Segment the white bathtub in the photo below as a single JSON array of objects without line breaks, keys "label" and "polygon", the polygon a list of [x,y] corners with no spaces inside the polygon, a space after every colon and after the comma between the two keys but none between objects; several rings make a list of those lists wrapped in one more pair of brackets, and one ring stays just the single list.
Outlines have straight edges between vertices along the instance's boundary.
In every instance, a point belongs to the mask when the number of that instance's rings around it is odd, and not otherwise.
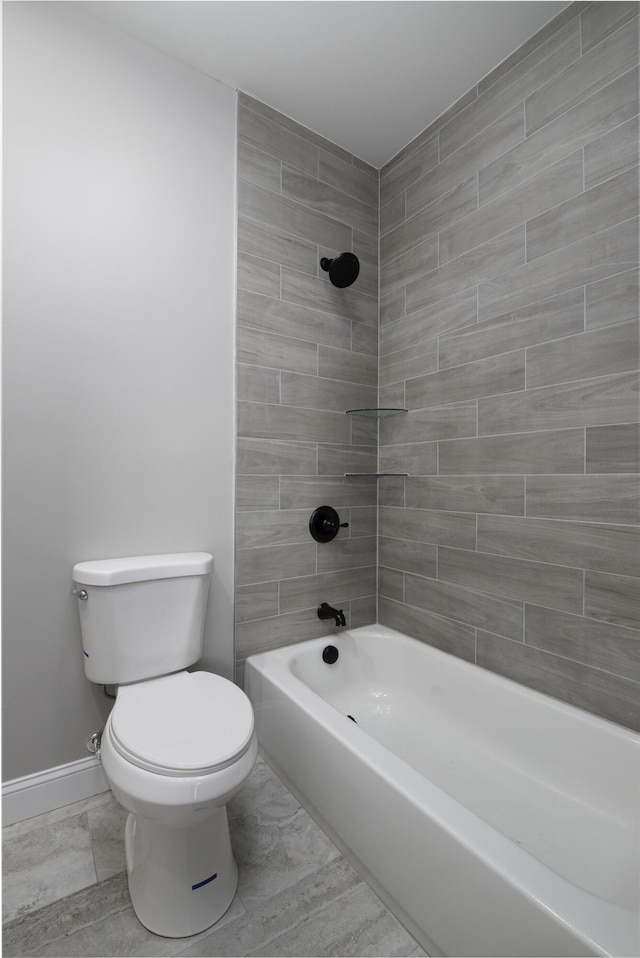
[{"label": "white bathtub", "polygon": [[[255,655],[247,659],[245,686],[255,709],[259,742],[265,756],[429,954],[457,956],[570,956],[597,955],[636,956],[640,955],[639,892],[640,736],[381,626],[371,626]],[[330,643],[340,650],[334,665],[324,663],[321,652]]]}]

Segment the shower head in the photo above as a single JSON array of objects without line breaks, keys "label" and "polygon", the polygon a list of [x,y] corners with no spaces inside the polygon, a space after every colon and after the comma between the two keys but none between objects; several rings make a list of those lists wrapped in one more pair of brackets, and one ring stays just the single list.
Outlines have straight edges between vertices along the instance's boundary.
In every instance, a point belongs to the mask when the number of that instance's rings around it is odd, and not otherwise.
[{"label": "shower head", "polygon": [[357,257],[353,253],[345,252],[332,259],[323,258],[319,261],[322,269],[329,272],[329,278],[332,284],[339,288],[344,288],[353,284],[359,273],[359,262]]}]

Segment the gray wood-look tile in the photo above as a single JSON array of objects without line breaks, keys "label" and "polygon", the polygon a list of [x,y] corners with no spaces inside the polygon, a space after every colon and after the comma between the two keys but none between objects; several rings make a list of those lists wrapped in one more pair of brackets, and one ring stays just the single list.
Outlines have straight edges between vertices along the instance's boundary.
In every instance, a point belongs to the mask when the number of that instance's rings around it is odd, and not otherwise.
[{"label": "gray wood-look tile", "polygon": [[561,565],[478,552],[438,547],[438,578],[470,589],[541,605],[570,612],[582,613],[583,574],[581,570]]},{"label": "gray wood-look tile", "polygon": [[607,376],[527,390],[503,396],[481,398],[478,403],[478,431],[480,435],[570,428],[636,421],[638,401],[638,373],[627,373],[616,376]]},{"label": "gray wood-look tile", "polygon": [[[293,304],[319,310],[370,325],[377,325],[377,302],[375,298],[364,294],[357,289],[356,284],[343,290],[332,285],[326,273],[321,277],[312,277],[298,271],[283,268],[281,274],[281,291],[282,299]],[[340,345],[334,342],[327,345]]]},{"label": "gray wood-look tile", "polygon": [[436,557],[437,549],[435,545],[412,540],[401,539],[384,536],[378,536],[378,560],[380,564],[386,567],[410,572],[432,578],[436,576]]},{"label": "gray wood-look tile", "polygon": [[523,637],[524,607],[522,601],[511,600],[474,591],[438,580],[427,579],[410,574],[405,574],[405,601],[409,604],[441,616],[462,622],[474,627],[484,629],[520,641]]},{"label": "gray wood-look tile", "polygon": [[355,353],[361,353],[377,360],[378,354],[378,327],[369,326],[355,321],[352,324],[352,351]]},{"label": "gray wood-look tile", "polygon": [[[256,653],[285,646],[334,633],[336,628],[334,622],[320,620],[317,615],[317,604],[304,609],[236,624],[235,635],[236,654],[238,666],[243,666],[244,660],[249,656]],[[344,610],[348,621],[348,606]]]},{"label": "gray wood-look tile", "polygon": [[238,402],[237,435],[258,438],[326,442],[347,442],[349,438],[349,425],[344,414],[316,408],[303,408],[295,406],[258,403]]},{"label": "gray wood-look tile", "polygon": [[638,215],[638,170],[637,166],[558,204],[555,208],[534,217],[527,222],[527,260],[530,261],[558,249],[579,241],[592,234]]},{"label": "gray wood-look tile", "polygon": [[326,379],[319,376],[310,376],[284,370],[281,374],[281,402],[291,407],[324,410],[343,413],[346,408],[367,408],[375,406],[377,390],[374,385],[366,385],[356,382],[338,382],[334,379]]},{"label": "gray wood-look tile", "polygon": [[376,584],[375,562],[367,566],[356,568],[324,571],[311,576],[298,576],[280,581],[280,612],[285,613],[301,610],[317,608],[321,601],[326,601],[337,608],[354,599],[375,594]]},{"label": "gray wood-look tile", "polygon": [[525,643],[546,650],[592,667],[623,676],[636,682],[640,682],[640,632],[581,616],[559,612],[528,604],[525,608]]},{"label": "gray wood-look tile", "polygon": [[238,109],[238,121],[239,141],[251,147],[254,152],[261,152],[298,168],[315,176],[318,172],[319,152],[316,146],[279,123],[273,122],[241,103]]},{"label": "gray wood-look tile", "polygon": [[586,8],[581,14],[582,49],[584,53],[619,28],[622,24],[635,18],[638,14],[638,2],[627,2],[623,0],[623,2],[607,3],[596,3],[588,4]]},{"label": "gray wood-look tile", "polygon": [[639,294],[640,289],[637,269],[632,269],[586,286],[586,329],[591,329],[629,320],[637,320],[640,315]]},{"label": "gray wood-look tile", "polygon": [[279,476],[249,475],[238,475],[236,479],[236,511],[277,509],[279,505]]},{"label": "gray wood-look tile", "polygon": [[410,145],[409,149],[383,168],[380,174],[380,203],[381,207],[389,203],[391,199],[405,193],[406,189],[426,174],[430,170],[437,166],[439,159],[439,149],[438,134],[436,133]]},{"label": "gray wood-look tile", "polygon": [[344,511],[340,517],[342,521],[349,521],[349,528],[343,533],[352,537],[367,536],[375,536],[377,533],[377,510],[376,506],[364,506],[362,507],[353,507]]},{"label": "gray wood-look tile", "polygon": [[[278,128],[282,127],[322,150],[334,153],[337,156],[356,165],[362,165],[362,161],[358,160],[345,150],[318,134],[262,102],[238,90],[238,100],[241,105],[258,114]],[[375,172],[372,167],[365,163],[362,167],[372,173]]]},{"label": "gray wood-look tile", "polygon": [[244,180],[262,188],[275,192],[281,192],[281,178],[282,164],[279,159],[256,149],[250,144],[240,141],[237,145],[237,172],[238,178]]},{"label": "gray wood-look tile", "polygon": [[576,429],[486,437],[482,438],[447,441],[439,443],[439,474],[459,475],[555,473],[578,473],[583,471],[584,459],[584,430]]},{"label": "gray wood-look tile", "polygon": [[379,320],[381,328],[387,323],[393,322],[401,318],[405,315],[405,291],[404,286],[383,286],[381,283],[379,298]]},{"label": "gray wood-look tile", "polygon": [[640,483],[637,476],[613,475],[564,476],[550,475],[528,476],[526,484],[526,516],[580,520],[590,522],[633,524],[640,523]]},{"label": "gray wood-look tile", "polygon": [[351,321],[336,315],[331,315],[319,309],[305,308],[276,299],[255,294],[247,291],[239,290],[237,308],[238,324],[258,329],[281,336],[348,349],[351,345]]},{"label": "gray wood-look tile", "polygon": [[404,573],[397,570],[379,566],[378,571],[378,595],[395,600],[400,603],[404,602]]},{"label": "gray wood-look tile", "polygon": [[316,445],[312,443],[288,442],[275,440],[240,437],[237,441],[236,451],[237,455],[236,470],[238,475],[277,476],[283,474],[316,475]]},{"label": "gray wood-look tile", "polygon": [[307,575],[316,572],[316,543],[311,541],[302,543],[292,543],[285,545],[272,545],[261,547],[241,548],[236,551],[236,580],[239,585],[290,577],[294,575]]},{"label": "gray wood-look tile", "polygon": [[633,219],[624,223],[596,233],[569,246],[540,257],[486,282],[481,283],[478,290],[479,306],[479,319],[483,320],[558,294],[637,267],[638,257],[638,237],[637,224]]},{"label": "gray wood-look tile", "polygon": [[569,65],[560,73],[550,79],[526,100],[527,137],[577,103],[584,100],[593,92],[609,83],[636,63],[638,56],[638,35],[637,26],[627,23]]},{"label": "gray wood-look tile", "polygon": [[465,401],[479,397],[494,396],[501,393],[510,393],[524,388],[524,365],[525,355],[523,349],[459,366],[449,368],[409,380],[406,385],[406,396],[409,410]]},{"label": "gray wood-look tile", "polygon": [[380,445],[379,450],[379,468],[381,472],[395,472],[399,473],[406,472],[412,475],[432,475],[437,473],[437,446],[435,442],[415,442],[413,443],[400,443],[389,445]]},{"label": "gray wood-look tile", "polygon": [[477,208],[477,176],[470,176],[440,198],[418,212],[395,228],[382,236],[380,247],[381,264],[391,264],[394,259],[420,243],[430,234],[437,233],[464,217],[464,222],[468,221],[470,216]]},{"label": "gray wood-look tile", "polygon": [[632,423],[623,425],[614,425],[591,428],[586,429],[586,473],[640,473],[640,424]]},{"label": "gray wood-look tile", "polygon": [[527,645],[522,645],[489,633],[478,631],[477,640],[477,664],[539,691],[634,729],[640,729],[640,685],[627,679]]},{"label": "gray wood-look tile", "polygon": [[302,510],[255,511],[247,513],[238,513],[236,524],[236,547],[241,550],[246,548],[267,546],[272,544],[276,546],[292,543],[306,543],[310,542],[309,535],[308,516],[306,511]]},{"label": "gray wood-look tile", "polygon": [[269,191],[241,179],[238,183],[238,211],[240,216],[266,224],[273,223],[277,230],[290,233],[308,242],[312,236],[320,243],[332,248],[350,249],[351,240],[351,227],[285,196]]},{"label": "gray wood-look tile", "polygon": [[378,188],[379,174],[377,170],[365,164],[359,165],[342,158],[331,152],[321,149],[319,155],[319,179],[342,192],[346,192],[361,202],[371,207],[377,212],[378,204]]},{"label": "gray wood-look tile", "polygon": [[242,401],[262,403],[280,403],[280,373],[278,369],[271,369],[253,365],[238,364],[236,370],[236,392],[238,400]]},{"label": "gray wood-look tile", "polygon": [[585,171],[585,188],[589,189],[627,170],[637,167],[638,161],[638,147],[639,139],[638,118],[634,117],[586,146],[584,151]]},{"label": "gray wood-look tile", "polygon": [[238,250],[237,263],[237,275],[238,287],[264,295],[278,297],[280,293],[280,268],[279,264],[243,252]]},{"label": "gray wood-look tile", "polygon": [[[475,212],[440,233],[440,264],[456,257],[514,227],[542,214],[583,190],[583,160],[581,152],[577,152],[562,160],[508,192],[483,205]],[[533,258],[529,246],[529,227],[527,227],[527,259]]]},{"label": "gray wood-look tile", "polygon": [[[504,274],[510,275],[525,263],[525,226],[519,226],[495,238],[490,240],[407,284],[406,299],[407,313],[426,306],[480,283],[487,284],[492,277],[500,277]],[[508,305],[499,312],[504,312],[513,307]]]},{"label": "gray wood-look tile", "polygon": [[317,555],[317,569],[319,573],[370,567],[374,571],[376,562],[376,536],[349,537],[340,535],[328,543],[318,544]]},{"label": "gray wood-look tile", "polygon": [[519,58],[507,75],[500,79],[496,78],[489,88],[441,129],[440,134],[440,155],[441,161],[457,150],[469,139],[479,133],[509,110],[518,106],[528,93],[565,69],[567,65],[580,57],[580,25],[577,17],[562,28],[555,31],[527,57]]},{"label": "gray wood-look tile", "polygon": [[413,245],[394,259],[390,261],[381,263],[380,272],[380,282],[386,289],[391,290],[395,287],[402,287],[429,271],[435,270],[438,265],[438,255],[439,243],[437,234],[432,234],[420,242]]},{"label": "gray wood-look tile", "polygon": [[524,104],[522,103],[506,113],[466,142],[455,155],[442,162],[433,171],[429,171],[407,187],[407,215],[411,216],[423,207],[436,200],[481,168],[514,147],[524,139]]},{"label": "gray wood-look tile", "polygon": [[281,478],[281,509],[315,509],[319,504],[330,503],[338,510],[342,507],[368,506],[375,505],[377,496],[377,482],[372,479],[336,478],[319,476],[315,478],[307,478],[285,477]]},{"label": "gray wood-look tile", "polygon": [[388,353],[380,357],[380,369],[379,378],[381,386],[414,378],[437,370],[438,360],[437,343],[431,340]]},{"label": "gray wood-look tile", "polygon": [[472,627],[433,614],[423,609],[406,604],[402,604],[386,597],[380,597],[378,605],[378,616],[380,624],[393,628],[437,648],[471,662],[475,661],[475,631]]},{"label": "gray wood-look tile", "polygon": [[585,614],[609,623],[640,629],[640,583],[637,578],[626,576],[599,573],[587,571],[585,575]]},{"label": "gray wood-look tile", "polygon": [[346,472],[361,473],[375,473],[377,469],[377,450],[375,445],[370,446],[348,445],[332,445],[323,443],[318,445],[318,459],[317,472],[318,476],[344,476]]},{"label": "gray wood-look tile", "polygon": [[293,370],[313,375],[318,372],[318,355],[319,349],[315,344],[244,326],[238,326],[236,334],[236,361],[240,364],[249,364],[254,366],[271,367],[276,369]]},{"label": "gray wood-look tile", "polygon": [[[318,376],[333,380],[340,380],[344,382],[355,383],[377,387],[377,361],[376,357],[326,346],[319,346],[318,351]],[[298,372],[306,372],[298,367]]]},{"label": "gray wood-look tile", "polygon": [[446,299],[381,325],[380,336],[380,351],[383,355],[424,342],[433,341],[435,337],[474,324],[477,318],[477,293],[475,287],[457,293]]},{"label": "gray wood-look tile", "polygon": [[530,38],[478,83],[478,93],[482,94],[491,87],[499,83],[508,83],[512,72],[518,73],[523,68],[529,69],[529,61],[533,58],[534,64],[537,56],[547,50],[547,41],[558,31],[571,21],[578,23],[581,11],[590,4],[589,0],[576,0],[559,13],[540,30]]},{"label": "gray wood-look tile", "polygon": [[555,562],[576,568],[640,576],[640,530],[633,526],[502,516],[477,516],[478,551],[544,562],[552,555]]},{"label": "gray wood-look tile", "polygon": [[503,192],[508,190],[568,155],[585,147],[590,143],[638,114],[638,81],[637,68],[633,68],[620,78],[605,86],[563,113],[521,142],[499,154],[494,159],[481,163],[479,171],[479,198],[481,204]]},{"label": "gray wood-look tile", "polygon": [[452,332],[446,332],[441,335],[438,343],[439,369],[461,364],[570,335],[584,330],[584,290],[579,288],[531,305]]},{"label": "gray wood-look tile", "polygon": [[[350,622],[374,620],[376,566],[342,571],[339,565],[370,560],[358,549],[374,535],[376,501],[380,516],[379,620],[474,661],[478,631],[478,662],[527,683],[627,725],[638,648],[628,627],[638,626],[635,529],[639,511],[635,477],[640,461],[638,414],[638,298],[637,149],[637,4],[573,4],[464,96],[378,173],[273,110],[241,95],[251,128],[240,139],[240,285],[238,310],[240,359],[259,370],[253,382],[239,374],[240,397],[273,398],[266,369],[280,370],[281,402],[240,404],[238,462],[257,485],[242,489],[241,508],[303,515],[327,501],[352,523],[318,558],[325,571],[280,580],[280,615],[275,615],[274,579],[243,597],[238,654],[325,633],[314,615],[319,589],[328,588],[327,601],[341,601]],[[336,291],[319,268],[319,258],[351,248],[361,259],[361,277],[352,290]],[[409,407],[409,414],[379,422],[344,417],[345,407],[371,405],[349,385],[377,388],[377,404]],[[375,469],[376,437],[380,442],[378,468],[411,473],[408,479],[344,480],[342,472]],[[249,551],[262,539],[249,510],[238,528]],[[378,272],[375,219],[379,178],[381,268]],[[361,576],[354,593],[339,591],[341,577]],[[288,517],[275,536],[304,535]],[[529,604],[529,642],[523,643],[523,603]],[[280,476],[277,504],[273,487],[257,487]],[[274,286],[276,266],[282,275],[281,299]],[[286,930],[278,942],[300,942]]]},{"label": "gray wood-look tile", "polygon": [[410,478],[406,480],[406,506],[412,508],[441,510],[457,512],[492,513],[520,516],[524,515],[524,476],[479,476],[451,477],[439,476]]},{"label": "gray wood-look tile", "polygon": [[476,541],[476,516],[471,514],[382,506],[379,509],[379,535],[440,545],[446,545],[468,549],[475,549]]},{"label": "gray wood-look tile", "polygon": [[282,177],[282,189],[283,195],[300,204],[311,208],[341,223],[370,235],[377,235],[377,209],[351,196],[345,192],[315,178],[283,164]]},{"label": "gray wood-look tile", "polygon": [[405,193],[404,191],[392,198],[385,204],[381,206],[379,215],[380,219],[380,235],[381,239],[391,230],[398,226],[405,221],[406,215]]},{"label": "gray wood-look tile", "polygon": [[278,582],[273,581],[257,583],[241,586],[237,585],[235,592],[235,619],[237,623],[278,615],[278,599],[279,595]]}]

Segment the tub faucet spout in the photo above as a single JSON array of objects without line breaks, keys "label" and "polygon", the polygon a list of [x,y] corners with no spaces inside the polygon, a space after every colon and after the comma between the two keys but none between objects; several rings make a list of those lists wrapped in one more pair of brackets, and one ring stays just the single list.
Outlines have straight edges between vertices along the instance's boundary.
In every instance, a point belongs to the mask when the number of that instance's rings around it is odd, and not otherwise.
[{"label": "tub faucet spout", "polygon": [[346,626],[346,620],[342,609],[339,610],[332,607],[324,601],[317,609],[317,614],[320,619],[327,619],[334,618],[337,627],[342,627]]}]

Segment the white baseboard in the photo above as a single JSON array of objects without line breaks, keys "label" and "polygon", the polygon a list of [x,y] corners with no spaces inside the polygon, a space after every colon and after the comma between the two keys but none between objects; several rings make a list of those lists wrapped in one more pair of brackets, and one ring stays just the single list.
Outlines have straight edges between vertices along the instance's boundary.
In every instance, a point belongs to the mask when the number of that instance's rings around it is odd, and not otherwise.
[{"label": "white baseboard", "polygon": [[2,789],[2,826],[9,825],[61,807],[106,791],[109,787],[100,761],[95,756],[80,760],[7,782]]}]

